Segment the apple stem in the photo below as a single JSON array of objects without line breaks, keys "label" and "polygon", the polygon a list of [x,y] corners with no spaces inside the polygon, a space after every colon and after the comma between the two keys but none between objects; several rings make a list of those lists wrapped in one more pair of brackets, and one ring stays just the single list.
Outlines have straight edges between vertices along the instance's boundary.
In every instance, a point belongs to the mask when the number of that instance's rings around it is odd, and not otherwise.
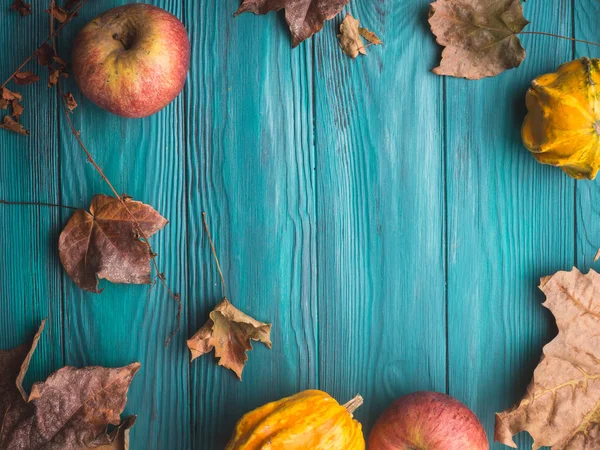
[{"label": "apple stem", "polygon": [[361,395],[356,395],[353,399],[343,405],[346,410],[351,414],[362,405],[364,401]]},{"label": "apple stem", "polygon": [[112,35],[113,39],[118,40],[123,46],[125,50],[129,50],[129,48],[125,43],[121,37],[118,33],[116,33]]}]

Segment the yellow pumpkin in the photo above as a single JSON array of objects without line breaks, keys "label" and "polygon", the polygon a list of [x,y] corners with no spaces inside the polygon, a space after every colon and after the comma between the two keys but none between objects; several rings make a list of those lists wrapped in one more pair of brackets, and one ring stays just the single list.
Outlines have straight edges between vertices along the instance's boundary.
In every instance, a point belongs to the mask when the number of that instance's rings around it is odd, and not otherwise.
[{"label": "yellow pumpkin", "polygon": [[522,128],[522,138],[525,145],[539,162],[559,167],[572,178],[594,179],[600,165],[600,59],[581,58],[561,65],[556,72],[543,75],[533,80],[531,88],[527,91],[526,102],[528,112]]},{"label": "yellow pumpkin", "polygon": [[365,450],[365,444],[361,424],[352,418],[352,412],[362,404],[362,399],[359,395],[343,406],[325,392],[317,390],[307,390],[294,395],[262,406],[244,415],[237,424],[232,438],[225,450]]}]

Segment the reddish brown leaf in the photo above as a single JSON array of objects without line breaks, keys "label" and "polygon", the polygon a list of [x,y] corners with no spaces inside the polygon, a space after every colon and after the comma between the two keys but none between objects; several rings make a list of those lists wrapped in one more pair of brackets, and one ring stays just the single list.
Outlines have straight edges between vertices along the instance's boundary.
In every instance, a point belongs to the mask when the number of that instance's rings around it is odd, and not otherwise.
[{"label": "reddish brown leaf", "polygon": [[430,5],[429,23],[438,43],[445,47],[442,53],[442,60],[440,66],[432,70],[435,74],[476,79],[497,75],[506,70],[519,66],[525,57],[525,51],[521,45],[517,34],[522,31],[529,22],[523,16],[521,0],[438,0]]},{"label": "reddish brown leaf", "polygon": [[[47,449],[76,450],[110,444],[135,423],[135,417],[129,418],[121,423],[120,415],[124,408],[127,400],[127,392],[133,377],[140,367],[139,363],[116,369],[109,369],[101,367],[88,367],[81,369],[65,367],[54,373],[44,382],[35,383],[30,394],[26,394],[22,387],[22,381],[27,371],[30,360],[44,327],[43,322],[31,344],[0,352],[0,425],[0,448],[8,450],[33,449]],[[106,429],[109,424],[119,425],[110,435]]]},{"label": "reddish brown leaf", "polygon": [[67,64],[63,59],[56,55],[52,57],[52,60],[59,65],[59,68],[65,68]]},{"label": "reddish brown leaf", "polygon": [[215,349],[215,355],[219,360],[218,364],[234,371],[240,380],[242,379],[242,372],[248,357],[246,352],[252,349],[251,340],[263,342],[267,347],[271,348],[270,334],[271,324],[262,323],[243,313],[233,306],[225,297],[209,315],[209,319],[203,327],[198,330],[194,336],[186,342],[191,353],[191,361],[198,357]]},{"label": "reddish brown leaf", "polygon": [[39,81],[39,76],[38,76],[32,72],[26,71],[28,72],[18,72],[14,75],[13,79],[17,85],[26,85],[34,83],[38,81]]},{"label": "reddish brown leaf", "polygon": [[14,100],[10,102],[11,108],[11,114],[15,119],[17,121],[22,114],[24,110],[24,108],[21,103],[20,103],[16,100]]},{"label": "reddish brown leaf", "polygon": [[78,105],[70,91],[63,96],[65,100],[67,106],[70,111],[73,111]]},{"label": "reddish brown leaf", "polygon": [[322,29],[325,20],[333,19],[350,0],[243,0],[236,14],[237,15],[246,12],[252,12],[255,14],[266,14],[271,11],[285,10],[285,17],[290,29],[292,36],[292,44],[294,48],[300,43]]},{"label": "reddish brown leaf", "polygon": [[584,275],[574,267],[570,272],[562,271],[541,280],[540,288],[546,296],[545,306],[555,316],[559,334],[544,347],[541,359],[533,374],[533,378],[525,395],[518,405],[496,415],[495,440],[511,447],[517,448],[512,436],[522,431],[528,431],[534,439],[533,449],[548,445],[553,450],[591,450],[600,448],[600,434],[597,429],[600,416],[600,275],[592,270]]},{"label": "reddish brown leaf", "polygon": [[69,13],[62,8],[55,4],[54,0],[50,5],[49,9],[45,11],[61,23],[63,23],[67,20]]},{"label": "reddish brown leaf", "polygon": [[4,87],[5,88],[0,88],[0,97],[5,100],[9,101],[16,100],[22,100],[22,98],[21,94],[9,90],[8,88]]},{"label": "reddish brown leaf", "polygon": [[150,237],[165,226],[168,222],[150,206],[130,199],[123,200],[128,209],[116,198],[104,195],[95,195],[92,200],[89,213],[82,209],[76,211],[70,219],[59,238],[59,257],[68,274],[79,287],[87,291],[98,293],[98,279],[106,279],[114,283],[149,284],[151,270],[150,266],[151,256],[148,244],[140,239],[136,230],[136,223],[146,236]]},{"label": "reddish brown leaf", "polygon": [[76,6],[80,3],[81,0],[66,0],[64,7],[65,10],[70,11]]},{"label": "reddish brown leaf", "polygon": [[13,117],[6,115],[3,120],[3,124],[0,124],[0,129],[4,129],[23,135],[28,135],[31,133],[23,127],[23,126],[13,119]]},{"label": "reddish brown leaf", "polygon": [[36,50],[36,54],[38,62],[41,66],[50,66],[52,63],[52,58],[56,55],[53,49],[48,43],[44,43]]},{"label": "reddish brown leaf", "polygon": [[31,4],[27,3],[26,3],[22,0],[13,0],[13,2],[10,8],[12,10],[17,12],[22,16],[26,16],[30,14],[31,14]]}]

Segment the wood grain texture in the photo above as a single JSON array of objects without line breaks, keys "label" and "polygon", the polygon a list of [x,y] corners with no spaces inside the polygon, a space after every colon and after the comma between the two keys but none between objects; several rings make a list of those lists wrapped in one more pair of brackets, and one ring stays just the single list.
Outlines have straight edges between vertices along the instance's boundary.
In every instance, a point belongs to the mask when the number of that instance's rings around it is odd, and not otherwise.
[{"label": "wood grain texture", "polygon": [[[545,344],[556,330],[537,287],[539,277],[573,266],[590,267],[598,246],[598,182],[574,182],[557,169],[537,164],[521,143],[519,130],[525,113],[524,96],[531,79],[576,56],[599,56],[599,49],[542,36],[522,36],[528,55],[521,67],[491,79],[471,81],[437,77],[429,72],[441,54],[427,27],[428,0],[353,0],[346,10],[383,38],[384,46],[367,48],[368,55],[352,61],[339,50],[336,33],[345,12],[293,51],[283,13],[234,16],[239,0],[188,2],[152,0],[184,20],[192,43],[192,63],[184,92],[163,111],[149,118],[133,121],[112,116],[83,99],[72,79],[63,83],[81,105],[72,116],[90,150],[118,190],[152,205],[171,222],[151,240],[162,270],[185,304],[181,331],[167,349],[163,343],[174,325],[176,308],[162,287],[126,286],[101,282],[102,295],[84,294],[61,269],[56,248],[59,233],[71,212],[53,208],[0,206],[0,263],[4,268],[0,283],[0,349],[10,348],[31,337],[43,316],[50,318],[28,381],[38,380],[64,364],[117,366],[140,360],[142,367],[132,384],[126,412],[139,415],[131,434],[131,449],[222,450],[238,418],[254,407],[307,388],[322,388],[342,402],[361,392],[366,402],[355,414],[368,432],[381,411],[397,396],[420,389],[449,392],[477,412],[492,442],[494,414],[520,400]],[[24,88],[24,124],[34,132],[27,138],[0,131],[0,199],[44,201],[87,208],[94,193],[110,193],[73,139],[57,104],[57,92],[46,88],[44,73],[41,83]],[[232,303],[258,320],[273,322],[273,350],[255,343],[240,384],[233,373],[217,366],[212,354],[190,362],[185,342],[204,322],[223,294],[201,221],[206,210]],[[524,4],[529,29],[599,41],[597,0],[550,0]],[[6,43],[17,37],[32,46],[49,33],[45,2],[35,0],[30,18],[0,11],[0,38],[6,50],[1,71],[6,78],[31,49]],[[90,1],[58,40],[61,55],[68,57],[75,33],[95,15],[126,0]],[[519,448],[531,446],[529,436],[518,437]]]},{"label": "wood grain texture", "polygon": [[233,373],[216,365],[212,353],[191,363],[192,449],[218,449],[224,447],[237,420],[246,412],[266,402],[318,385],[315,212],[312,94],[312,48],[309,41],[292,51],[288,30],[280,14],[261,16],[245,14],[232,18],[238,6],[237,0],[223,2],[187,2],[185,16],[186,22],[191,24],[192,64],[186,97],[186,121],[189,213],[188,228],[190,303],[189,337],[206,322],[209,312],[223,295],[217,273],[202,226],[201,213],[206,211],[226,281],[228,298],[237,307],[258,320],[272,322],[272,351],[258,343],[254,345],[240,383]]},{"label": "wood grain texture", "polygon": [[[10,206],[0,205],[0,265],[4,268],[0,281],[0,348],[5,349],[19,345],[32,338],[42,319],[48,317],[49,321],[26,379],[28,386],[34,380],[45,377],[63,365],[61,269],[56,263],[58,256],[56,242],[61,223],[61,210],[55,208]],[[24,201],[60,203],[61,197],[59,186],[59,154],[56,121],[56,92],[46,87],[47,77],[46,71],[33,63],[28,69],[41,76],[40,83],[23,87],[9,81],[8,88],[22,94],[25,111],[20,121],[32,134],[27,137],[0,130],[0,199],[11,201]],[[48,20],[43,11],[48,5],[42,1],[31,1],[33,15],[24,18],[6,8],[1,14],[0,40],[3,44],[3,62],[0,72],[0,84],[9,77],[16,68],[35,48],[38,42],[48,35]],[[17,35],[21,45],[14,45]],[[7,109],[2,115],[9,114]]]},{"label": "wood grain texture", "polygon": [[[574,262],[574,182],[559,170],[538,164],[521,143],[520,128],[525,112],[525,93],[531,80],[571,58],[571,44],[567,41],[539,36],[523,36],[522,40],[528,56],[520,67],[493,78],[475,82],[453,79],[446,80],[446,140],[448,235],[448,297],[449,393],[471,407],[482,421],[492,442],[493,436],[494,412],[510,407],[522,397],[540,357],[542,346],[549,341],[554,331],[552,317],[541,305],[544,297],[537,288],[540,277],[571,267]],[[571,34],[571,1],[553,0],[545,3],[527,2],[524,12],[531,23],[528,29],[567,35]],[[520,448],[531,448],[531,439],[523,434],[516,440]],[[490,448],[501,449],[503,445],[493,444]]]},{"label": "wood grain texture", "polygon": [[427,71],[433,66],[437,51],[425,25],[428,5],[426,1],[403,2],[392,1],[352,3],[349,12],[382,38],[385,46],[367,49],[368,56],[353,60],[341,52],[335,34],[344,14],[328,25],[314,41],[316,58],[315,91],[318,285],[319,317],[319,385],[343,403],[359,392],[365,399],[365,404],[355,414],[368,430],[380,412],[397,396],[420,389],[444,391],[446,386],[446,349],[444,279],[444,197],[442,80]]}]

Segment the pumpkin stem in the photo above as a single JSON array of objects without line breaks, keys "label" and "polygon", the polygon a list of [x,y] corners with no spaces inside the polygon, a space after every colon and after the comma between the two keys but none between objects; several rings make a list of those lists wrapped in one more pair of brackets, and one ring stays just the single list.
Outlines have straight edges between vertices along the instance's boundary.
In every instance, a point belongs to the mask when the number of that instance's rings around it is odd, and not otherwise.
[{"label": "pumpkin stem", "polygon": [[346,410],[351,414],[362,405],[364,401],[361,395],[356,395],[353,399],[343,405]]}]

